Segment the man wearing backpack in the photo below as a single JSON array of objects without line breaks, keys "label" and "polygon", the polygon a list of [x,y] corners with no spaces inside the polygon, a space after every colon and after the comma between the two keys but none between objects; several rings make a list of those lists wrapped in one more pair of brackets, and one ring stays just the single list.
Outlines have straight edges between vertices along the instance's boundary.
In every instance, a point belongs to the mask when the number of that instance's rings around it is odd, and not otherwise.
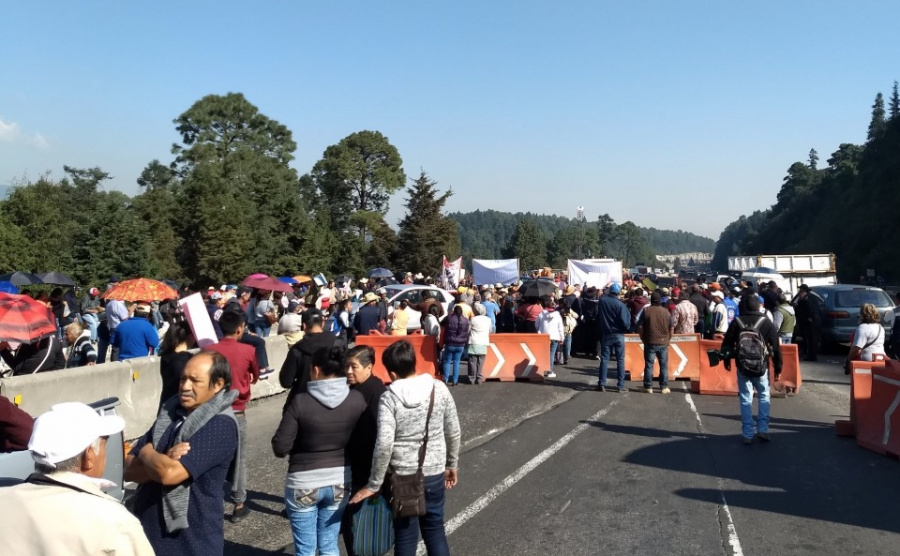
[{"label": "man wearing backpack", "polygon": [[[770,440],[768,431],[770,407],[770,396],[768,374],[770,356],[773,361],[775,380],[779,379],[782,369],[782,356],[778,332],[773,323],[763,315],[758,296],[749,294],[741,300],[740,316],[736,317],[727,330],[722,346],[725,369],[730,372],[732,357],[736,362],[742,425],[742,442],[746,445],[752,444],[755,430],[758,438],[766,443]],[[755,387],[758,397],[758,413],[755,427],[752,412],[753,391]]]}]

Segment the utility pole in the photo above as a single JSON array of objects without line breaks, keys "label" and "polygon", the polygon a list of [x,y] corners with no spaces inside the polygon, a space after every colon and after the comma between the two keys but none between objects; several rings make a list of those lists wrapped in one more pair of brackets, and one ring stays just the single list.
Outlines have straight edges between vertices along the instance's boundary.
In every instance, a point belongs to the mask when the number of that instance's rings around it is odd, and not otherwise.
[{"label": "utility pole", "polygon": [[584,207],[580,205],[577,209],[576,219],[579,223],[578,239],[576,251],[576,258],[580,260],[583,258],[583,251],[585,239],[584,230]]}]

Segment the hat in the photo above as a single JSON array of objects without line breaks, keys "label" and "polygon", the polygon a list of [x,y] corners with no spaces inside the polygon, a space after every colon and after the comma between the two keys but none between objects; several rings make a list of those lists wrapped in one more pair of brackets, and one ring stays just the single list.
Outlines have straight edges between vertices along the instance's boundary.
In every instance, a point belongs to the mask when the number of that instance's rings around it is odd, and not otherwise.
[{"label": "hat", "polygon": [[502,283],[497,283],[492,286],[498,289],[503,287]]},{"label": "hat", "polygon": [[659,292],[654,291],[650,296],[650,300],[651,304],[660,304],[661,302],[661,296]]},{"label": "hat", "polygon": [[291,312],[296,312],[297,308],[300,307],[301,303],[296,300],[294,300],[288,303],[288,311]]},{"label": "hat", "polygon": [[378,301],[378,296],[372,292],[367,292],[363,298],[364,303],[369,303]]},{"label": "hat", "polygon": [[89,293],[91,296],[95,296],[99,294],[99,292],[98,288],[94,287],[92,287],[91,289],[90,287]]},{"label": "hat", "polygon": [[407,272],[406,275],[407,276],[412,276],[412,273],[411,272]]},{"label": "hat", "polygon": [[150,304],[142,303],[137,305],[135,311],[138,312],[142,312],[149,313],[151,312],[151,308]]},{"label": "hat", "polygon": [[210,295],[210,299],[213,300],[221,300],[223,296],[222,295],[222,294],[218,292],[215,292]]},{"label": "hat", "polygon": [[233,285],[227,285],[223,286],[223,291],[228,292],[233,291],[237,289],[237,286]]},{"label": "hat", "polygon": [[379,295],[385,294],[385,296],[387,292],[385,288],[381,287],[383,288],[378,288],[377,293]]},{"label": "hat", "polygon": [[415,279],[419,279],[419,280],[424,278],[424,276],[420,273],[416,273],[414,277]]},{"label": "hat", "polygon": [[810,289],[808,285],[806,284],[801,284],[798,288],[799,290],[804,291],[810,291]]},{"label": "hat", "polygon": [[719,299],[722,300],[724,299],[724,294],[720,291],[714,291],[711,295],[711,297],[714,297]]},{"label": "hat", "polygon": [[731,291],[734,293],[740,293],[742,289],[740,288],[741,287],[736,285],[732,287]]},{"label": "hat", "polygon": [[699,284],[699,288],[702,290],[706,290],[708,288],[707,284]]},{"label": "hat", "polygon": [[224,284],[219,287],[220,292],[221,291],[225,291],[228,285]]},{"label": "hat", "polygon": [[569,285],[565,288],[564,293],[564,295],[572,295],[575,291],[575,289],[573,285]]},{"label": "hat", "polygon": [[58,463],[79,455],[100,437],[110,436],[124,430],[125,422],[122,417],[115,415],[101,416],[87,405],[79,402],[67,402],[53,405],[49,411],[39,416],[35,421],[28,447],[35,462],[54,467]]},{"label": "hat", "polygon": [[714,282],[708,285],[710,289],[718,291],[722,289],[720,284],[718,282]]},{"label": "hat", "polygon": [[[620,294],[621,292],[621,287],[618,283],[614,283],[610,286],[609,290],[611,294],[616,295]],[[590,287],[589,290],[593,289],[593,287]]]},{"label": "hat", "polygon": [[365,284],[368,283],[368,278],[364,277],[357,281],[361,284]]},{"label": "hat", "polygon": [[467,293],[468,289],[468,288],[464,286],[460,286],[457,290],[458,293],[463,294]]},{"label": "hat", "polygon": [[660,289],[661,296],[662,295],[668,296],[670,293],[669,289],[666,287],[664,287]]},{"label": "hat", "polygon": [[111,275],[109,279],[109,283],[118,283],[120,280],[120,278],[116,275]]}]

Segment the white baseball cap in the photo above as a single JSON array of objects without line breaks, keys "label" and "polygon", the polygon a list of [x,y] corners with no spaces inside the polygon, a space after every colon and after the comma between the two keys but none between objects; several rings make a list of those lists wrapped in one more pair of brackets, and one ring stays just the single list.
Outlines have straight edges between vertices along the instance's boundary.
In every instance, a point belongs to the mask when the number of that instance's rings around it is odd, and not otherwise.
[{"label": "white baseball cap", "polygon": [[125,422],[122,417],[115,415],[101,416],[86,404],[78,402],[67,402],[53,405],[49,411],[39,416],[35,421],[32,434],[28,446],[33,458],[37,463],[51,466],[76,456],[84,451],[98,438],[113,435],[124,430]]}]

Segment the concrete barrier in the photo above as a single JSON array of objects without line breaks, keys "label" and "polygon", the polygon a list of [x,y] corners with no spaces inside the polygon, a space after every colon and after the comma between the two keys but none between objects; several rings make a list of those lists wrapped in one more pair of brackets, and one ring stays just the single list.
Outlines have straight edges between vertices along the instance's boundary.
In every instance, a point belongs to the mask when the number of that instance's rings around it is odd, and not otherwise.
[{"label": "concrete barrier", "polygon": [[[118,397],[122,403],[116,410],[126,420],[125,439],[132,439],[141,436],[150,428],[156,417],[162,386],[159,357],[152,356],[132,359],[126,361],[0,379],[0,395],[10,399],[26,412],[35,417],[45,412],[54,404],[67,401],[93,402],[107,397]],[[288,353],[288,346],[283,336],[271,336],[265,339],[269,365],[277,370],[268,379],[260,381],[251,388],[251,400],[278,394],[285,390],[279,386],[277,375]]]}]

